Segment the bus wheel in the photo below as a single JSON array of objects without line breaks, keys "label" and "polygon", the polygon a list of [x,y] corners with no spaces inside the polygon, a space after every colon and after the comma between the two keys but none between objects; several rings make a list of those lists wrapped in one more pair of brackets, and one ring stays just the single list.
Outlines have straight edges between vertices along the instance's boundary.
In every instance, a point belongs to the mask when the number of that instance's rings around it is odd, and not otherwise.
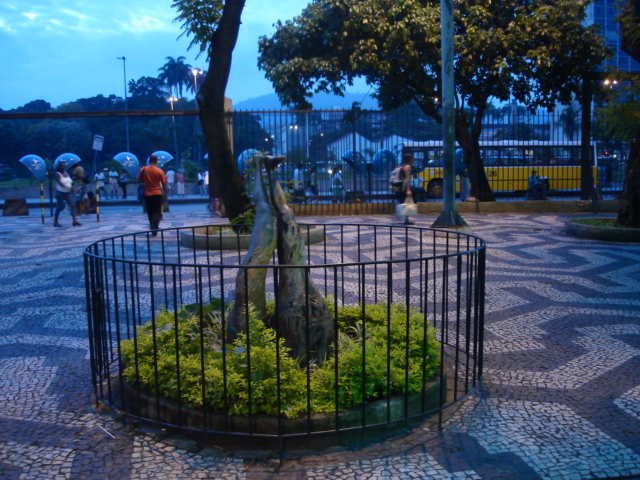
[{"label": "bus wheel", "polygon": [[441,198],[443,194],[443,183],[442,179],[434,179],[429,182],[427,189],[427,193],[429,197],[434,198]]}]

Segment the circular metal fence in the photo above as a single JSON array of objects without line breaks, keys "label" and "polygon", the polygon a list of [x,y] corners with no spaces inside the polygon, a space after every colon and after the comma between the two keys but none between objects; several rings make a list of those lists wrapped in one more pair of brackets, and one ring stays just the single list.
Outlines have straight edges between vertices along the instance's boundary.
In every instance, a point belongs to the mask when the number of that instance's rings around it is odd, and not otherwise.
[{"label": "circular metal fence", "polygon": [[[482,374],[485,265],[485,243],[478,237],[464,233],[410,226],[347,224],[300,225],[306,257],[302,265],[280,265],[276,254],[260,265],[243,265],[248,239],[225,226],[190,227],[123,235],[99,241],[86,248],[84,256],[92,380],[97,402],[125,412],[132,417],[179,429],[232,437],[287,440],[308,436],[404,426],[442,412],[476,386]],[[296,321],[294,334],[285,330],[285,316]],[[325,338],[325,348],[314,348],[313,338]],[[262,291],[250,297],[256,283]]]}]

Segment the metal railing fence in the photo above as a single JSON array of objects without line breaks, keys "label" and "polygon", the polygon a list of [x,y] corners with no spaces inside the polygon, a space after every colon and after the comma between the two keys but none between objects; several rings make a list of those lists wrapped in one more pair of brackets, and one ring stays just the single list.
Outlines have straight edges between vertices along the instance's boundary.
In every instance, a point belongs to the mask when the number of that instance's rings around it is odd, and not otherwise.
[{"label": "metal railing fence", "polygon": [[[156,238],[149,232],[119,236],[99,241],[87,247],[84,257],[92,381],[97,401],[152,423],[215,435],[283,440],[405,425],[442,412],[473,389],[482,376],[485,279],[485,243],[474,235],[408,226],[335,224],[327,225],[301,225],[302,236],[307,240],[305,265],[279,265],[274,257],[267,265],[242,266],[246,238],[220,225],[162,230]],[[300,313],[305,338],[312,334],[313,320],[309,293],[314,287],[325,302],[330,319],[330,344],[325,357],[311,360],[308,341],[297,358],[277,325],[286,305],[279,293],[284,287],[287,273],[300,275],[304,283]],[[263,273],[269,314],[259,320],[247,303],[241,315],[243,328],[233,341],[226,337],[237,282]]]}]

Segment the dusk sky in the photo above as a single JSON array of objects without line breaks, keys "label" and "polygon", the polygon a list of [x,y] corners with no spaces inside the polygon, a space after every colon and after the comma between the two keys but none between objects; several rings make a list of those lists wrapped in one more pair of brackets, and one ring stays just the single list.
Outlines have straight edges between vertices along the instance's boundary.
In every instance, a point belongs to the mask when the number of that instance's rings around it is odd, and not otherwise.
[{"label": "dusk sky", "polygon": [[[123,96],[123,79],[122,62],[115,57],[126,56],[127,79],[158,74],[158,68],[165,63],[165,56],[185,56],[187,63],[200,68],[206,68],[206,57],[202,55],[196,59],[197,49],[187,50],[188,40],[184,37],[177,39],[181,32],[180,25],[174,21],[177,12],[171,8],[171,0],[36,0],[4,0],[0,5],[0,49],[2,53],[4,70],[0,76],[0,109],[11,109],[36,99],[44,99],[55,107],[62,103],[99,94]],[[300,13],[308,0],[289,0],[281,2],[258,0],[247,0],[227,93],[234,103],[272,92],[271,85],[257,68],[257,40],[259,36],[273,34],[273,25],[278,19],[287,20]]]}]

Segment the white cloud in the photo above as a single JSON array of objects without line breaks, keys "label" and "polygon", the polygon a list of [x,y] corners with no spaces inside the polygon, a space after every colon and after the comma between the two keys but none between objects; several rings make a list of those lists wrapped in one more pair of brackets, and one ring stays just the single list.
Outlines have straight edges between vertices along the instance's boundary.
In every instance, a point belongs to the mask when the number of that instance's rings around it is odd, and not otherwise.
[{"label": "white cloud", "polygon": [[28,19],[28,20],[33,21],[38,17],[38,14],[34,12],[23,12],[22,15]]},{"label": "white cloud", "polygon": [[80,21],[85,21],[90,20],[89,16],[81,12],[71,9],[67,8],[63,8],[59,10],[60,12],[61,13],[65,15],[73,18]]},{"label": "white cloud", "polygon": [[177,31],[176,27],[172,25],[170,20],[168,22],[164,19],[149,15],[140,15],[132,14],[126,22],[118,22],[118,25],[121,30],[129,33],[142,34],[152,32],[158,32]]},{"label": "white cloud", "polygon": [[9,33],[15,33],[15,30],[11,27],[9,25],[5,19],[1,18],[0,19],[0,32]]}]

